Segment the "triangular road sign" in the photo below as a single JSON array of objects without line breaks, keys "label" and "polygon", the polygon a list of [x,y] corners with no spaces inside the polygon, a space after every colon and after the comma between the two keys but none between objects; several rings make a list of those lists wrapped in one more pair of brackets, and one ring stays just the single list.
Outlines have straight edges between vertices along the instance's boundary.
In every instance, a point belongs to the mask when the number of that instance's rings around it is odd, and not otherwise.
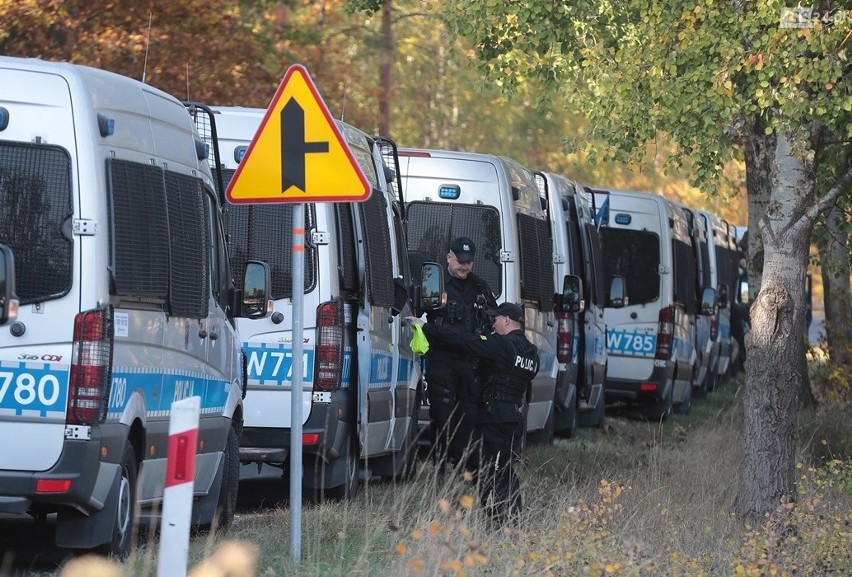
[{"label": "triangular road sign", "polygon": [[371,188],[306,69],[300,65],[292,65],[288,70],[269,106],[263,120],[227,188],[226,197],[232,203],[278,203],[316,201],[362,201],[369,197]]}]

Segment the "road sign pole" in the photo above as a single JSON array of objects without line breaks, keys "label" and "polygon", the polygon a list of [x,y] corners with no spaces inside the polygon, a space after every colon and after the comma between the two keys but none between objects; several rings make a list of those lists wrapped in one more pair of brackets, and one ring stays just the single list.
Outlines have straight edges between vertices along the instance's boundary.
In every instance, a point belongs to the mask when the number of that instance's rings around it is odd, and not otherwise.
[{"label": "road sign pole", "polygon": [[294,565],[299,565],[301,560],[301,526],[303,461],[302,448],[303,345],[303,318],[304,268],[304,247],[305,243],[304,214],[305,206],[302,202],[293,205],[292,238],[292,297],[293,309],[292,332],[292,380],[290,463],[290,550]]}]

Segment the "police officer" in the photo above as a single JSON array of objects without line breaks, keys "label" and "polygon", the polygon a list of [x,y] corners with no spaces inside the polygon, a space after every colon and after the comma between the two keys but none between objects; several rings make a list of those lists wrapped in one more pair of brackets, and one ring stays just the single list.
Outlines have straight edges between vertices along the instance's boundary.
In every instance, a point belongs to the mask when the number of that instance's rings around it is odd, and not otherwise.
[{"label": "police officer", "polygon": [[[501,523],[516,521],[523,508],[519,481],[513,467],[513,447],[517,432],[523,427],[523,404],[529,384],[538,372],[538,348],[526,338],[522,327],[523,309],[515,303],[504,303],[486,313],[492,322],[493,335],[473,335],[451,332],[442,327],[428,323],[422,326],[429,343],[452,347],[469,352],[481,360],[479,371],[482,382],[482,402],[477,421],[476,438],[481,443],[477,473],[482,491],[481,499],[491,515]],[[420,319],[409,317],[412,322],[423,323]]]},{"label": "police officer", "polygon": [[[468,447],[476,425],[476,416],[480,400],[479,386],[475,376],[476,358],[455,346],[432,343],[426,357],[427,396],[429,401],[430,429],[436,463],[441,470],[446,462],[453,464],[462,463],[468,454]],[[476,246],[470,238],[460,237],[451,242],[447,256],[447,266],[444,289],[448,299],[446,307],[438,311],[427,313],[428,322],[449,332],[459,334],[474,335],[489,331],[485,310],[496,307],[496,301],[486,282],[472,272]]]}]

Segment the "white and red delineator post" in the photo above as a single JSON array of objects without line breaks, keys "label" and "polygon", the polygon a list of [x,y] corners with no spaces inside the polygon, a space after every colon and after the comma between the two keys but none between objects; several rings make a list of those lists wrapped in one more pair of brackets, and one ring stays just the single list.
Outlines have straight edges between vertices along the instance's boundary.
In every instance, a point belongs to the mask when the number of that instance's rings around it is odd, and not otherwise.
[{"label": "white and red delineator post", "polygon": [[169,429],[169,439],[160,533],[158,566],[157,577],[185,577],[187,573],[187,564],[194,485],[196,452],[200,410],[200,397],[196,396],[172,402]]}]

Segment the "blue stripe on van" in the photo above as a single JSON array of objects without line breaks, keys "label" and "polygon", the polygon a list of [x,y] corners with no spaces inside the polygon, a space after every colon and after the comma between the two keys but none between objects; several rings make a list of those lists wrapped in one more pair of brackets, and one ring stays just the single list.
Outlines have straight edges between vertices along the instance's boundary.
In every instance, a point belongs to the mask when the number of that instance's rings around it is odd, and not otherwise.
[{"label": "blue stripe on van", "polygon": [[392,355],[378,352],[371,354],[370,360],[370,385],[391,385],[393,373],[392,368],[393,359]]},{"label": "blue stripe on van", "polygon": [[223,380],[208,380],[204,373],[169,371],[164,373],[148,370],[124,367],[114,367],[107,418],[111,420],[119,418],[134,392],[139,392],[146,401],[146,415],[151,416],[166,416],[170,413],[171,405],[174,401],[194,396],[200,397],[201,414],[221,414],[227,402],[231,383]]}]

